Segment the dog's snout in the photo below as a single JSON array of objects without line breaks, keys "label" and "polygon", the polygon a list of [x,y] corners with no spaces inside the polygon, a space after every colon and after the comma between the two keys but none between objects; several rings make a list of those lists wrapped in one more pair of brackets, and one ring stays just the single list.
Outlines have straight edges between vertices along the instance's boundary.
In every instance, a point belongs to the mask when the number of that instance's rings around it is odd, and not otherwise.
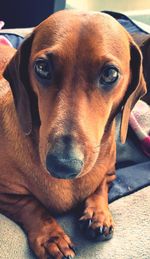
[{"label": "dog's snout", "polygon": [[74,178],[81,172],[84,162],[84,156],[78,143],[69,136],[63,136],[54,141],[53,147],[51,150],[50,149],[46,158],[46,165],[48,170],[54,177],[59,178],[65,179]]}]

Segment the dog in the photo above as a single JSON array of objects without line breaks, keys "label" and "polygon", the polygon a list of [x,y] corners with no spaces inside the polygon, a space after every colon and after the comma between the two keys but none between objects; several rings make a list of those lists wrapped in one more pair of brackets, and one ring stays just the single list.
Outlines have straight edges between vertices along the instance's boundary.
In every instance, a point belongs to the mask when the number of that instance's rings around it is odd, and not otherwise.
[{"label": "dog", "polygon": [[79,221],[87,237],[97,241],[106,240],[112,238],[114,226],[113,219],[108,207],[108,196],[109,186],[115,178],[116,148],[115,133],[115,118],[118,113],[122,113],[120,137],[123,144],[126,138],[130,112],[138,99],[146,93],[146,87],[143,75],[141,51],[127,31],[112,17],[103,13],[64,10],[52,15],[35,28],[32,34],[25,40],[17,51],[8,47],[1,47],[0,56],[1,80],[0,115],[1,119],[0,136],[0,212],[7,216],[22,226],[28,236],[29,244],[38,258],[45,259],[50,256],[57,259],[66,258],[71,258],[75,257],[74,245],[70,238],[59,225],[54,218],[55,213],[63,213],[84,204],[84,209]]}]

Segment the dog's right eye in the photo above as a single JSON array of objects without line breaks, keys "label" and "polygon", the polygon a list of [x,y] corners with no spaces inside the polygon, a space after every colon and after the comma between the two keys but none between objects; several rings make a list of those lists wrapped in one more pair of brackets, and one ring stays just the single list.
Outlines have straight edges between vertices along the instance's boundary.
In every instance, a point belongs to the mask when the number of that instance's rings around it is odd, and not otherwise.
[{"label": "dog's right eye", "polygon": [[50,80],[51,78],[51,65],[49,60],[43,59],[42,58],[37,60],[36,60],[34,65],[34,69],[37,76],[41,79]]},{"label": "dog's right eye", "polygon": [[108,89],[115,85],[117,82],[119,78],[120,74],[118,68],[113,65],[106,65],[102,70],[99,80],[100,83],[103,88]]}]

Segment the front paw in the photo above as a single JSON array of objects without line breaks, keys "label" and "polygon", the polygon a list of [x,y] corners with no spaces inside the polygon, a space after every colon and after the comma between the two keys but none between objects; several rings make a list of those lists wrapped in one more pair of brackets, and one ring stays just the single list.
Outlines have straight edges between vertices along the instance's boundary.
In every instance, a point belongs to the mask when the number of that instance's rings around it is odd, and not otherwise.
[{"label": "front paw", "polygon": [[114,229],[114,225],[112,217],[110,212],[109,209],[102,210],[104,209],[100,208],[92,208],[88,207],[90,208],[86,208],[84,212],[82,217],[79,220],[79,224],[80,228],[85,236],[89,239],[95,241],[103,241],[111,239],[113,235]]},{"label": "front paw", "polygon": [[49,231],[46,231],[46,229],[43,229],[38,233],[30,233],[29,238],[29,242],[31,247],[35,253],[38,259],[51,259],[49,258],[58,259],[69,259],[74,258],[75,254],[75,251],[74,246],[69,237],[61,230],[62,231],[57,231],[57,229],[53,229],[53,232],[51,229],[47,229]]}]

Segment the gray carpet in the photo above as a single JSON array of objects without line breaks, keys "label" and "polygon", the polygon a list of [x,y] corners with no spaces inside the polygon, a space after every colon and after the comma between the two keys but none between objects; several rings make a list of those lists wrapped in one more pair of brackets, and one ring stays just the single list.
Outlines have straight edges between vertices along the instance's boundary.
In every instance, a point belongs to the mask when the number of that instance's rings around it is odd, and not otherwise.
[{"label": "gray carpet", "polygon": [[[114,217],[116,226],[115,229],[114,238],[109,241],[101,243],[93,243],[86,240],[81,236],[80,232],[77,227],[77,222],[73,215],[66,216],[59,219],[60,223],[66,230],[70,235],[77,245],[78,249],[78,253],[76,258],[89,259],[150,259],[150,203],[149,199],[150,195],[150,187],[147,187],[133,194],[126,197],[120,199],[110,204],[110,208]],[[5,217],[1,215],[0,218],[0,259],[33,259],[34,257],[31,252],[28,246],[25,234],[22,231],[18,226]]]}]

